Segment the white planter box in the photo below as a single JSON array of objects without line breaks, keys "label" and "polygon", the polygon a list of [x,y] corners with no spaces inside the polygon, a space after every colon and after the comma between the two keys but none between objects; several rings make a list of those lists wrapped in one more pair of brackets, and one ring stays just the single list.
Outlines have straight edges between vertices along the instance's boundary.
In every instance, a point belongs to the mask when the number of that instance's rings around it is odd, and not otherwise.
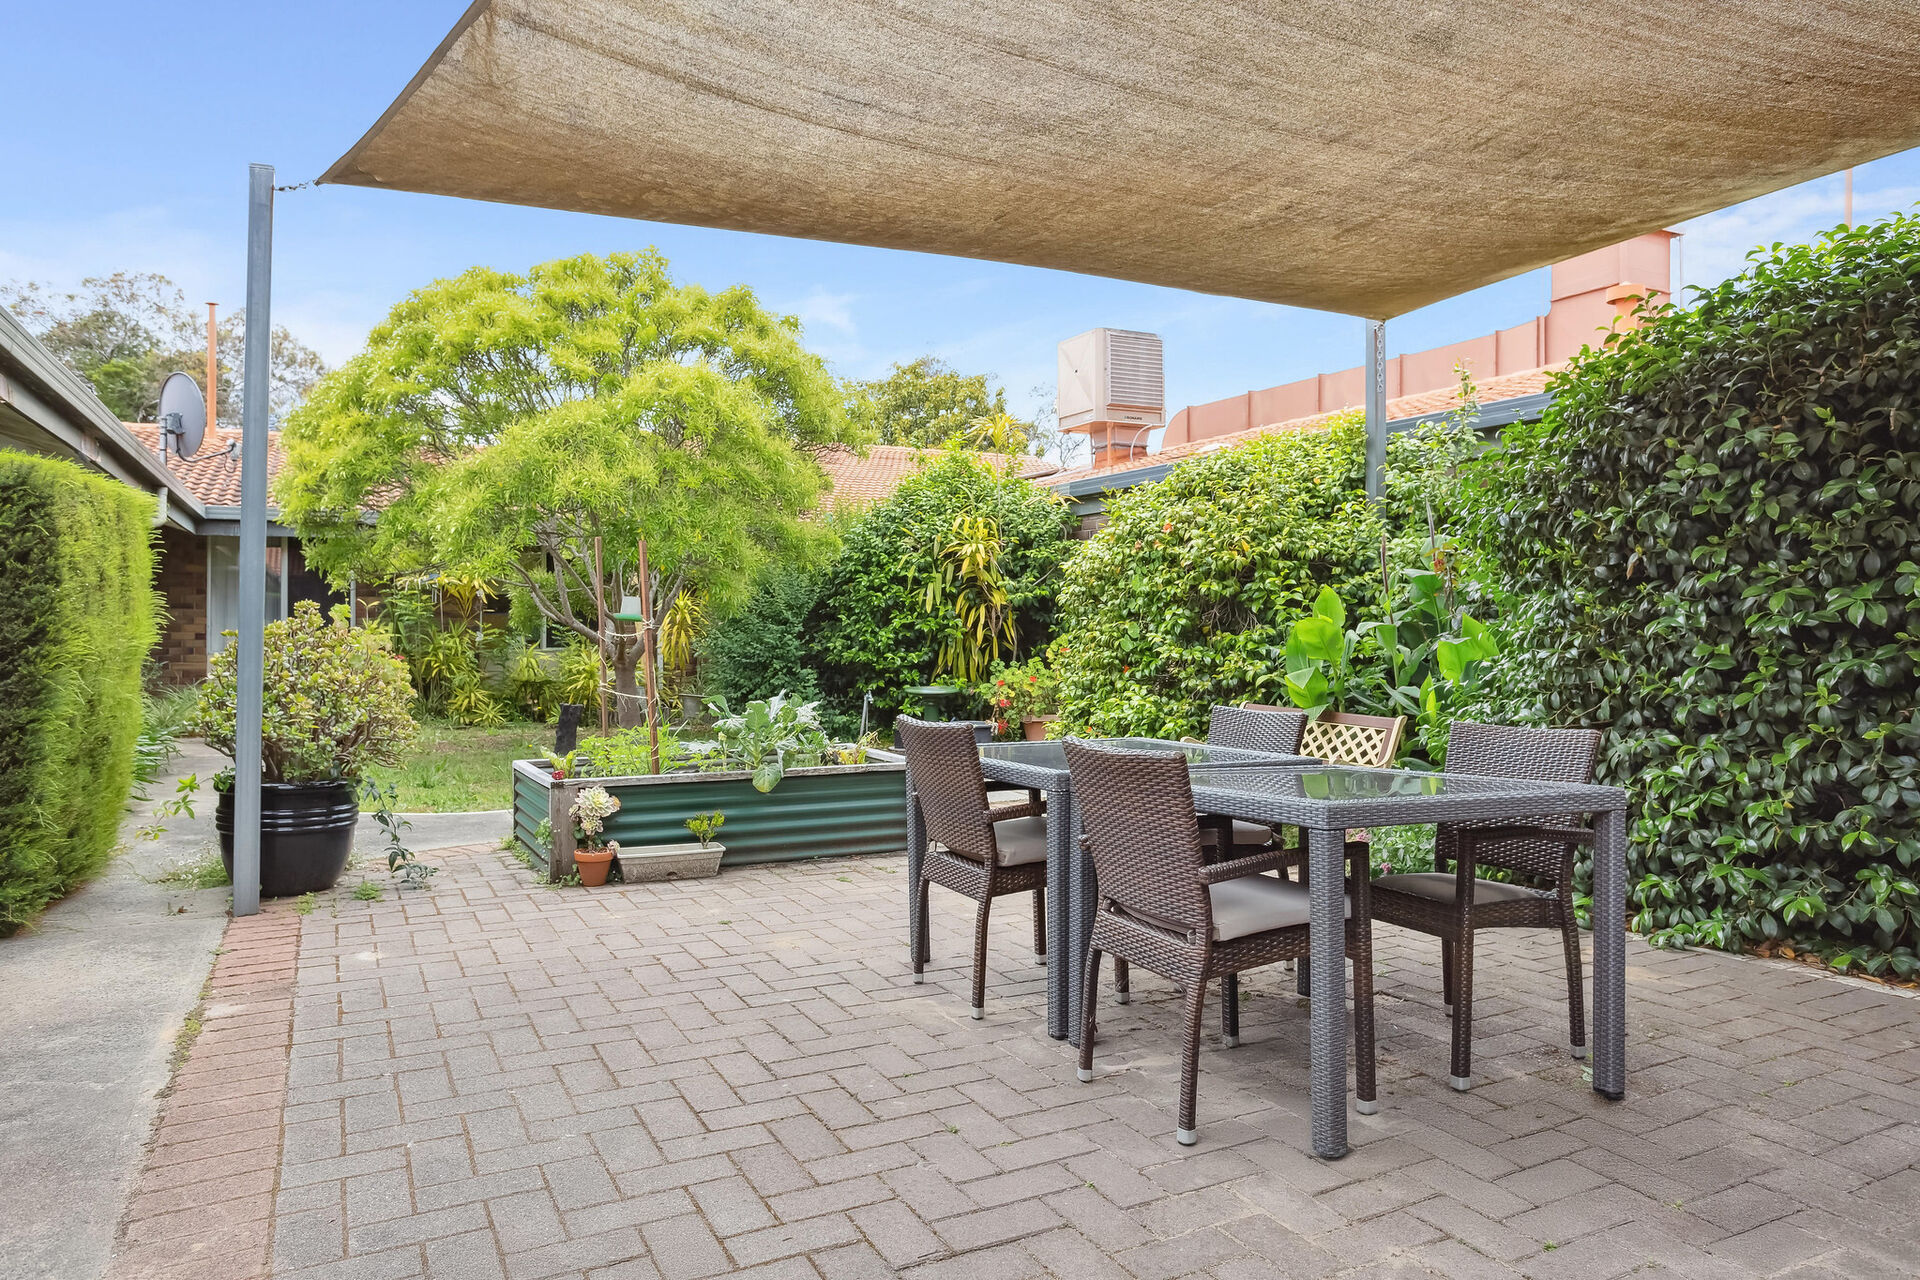
[{"label": "white planter box", "polygon": [[718,840],[703,846],[696,841],[676,844],[622,847],[617,855],[625,884],[712,877],[718,874],[725,847]]}]

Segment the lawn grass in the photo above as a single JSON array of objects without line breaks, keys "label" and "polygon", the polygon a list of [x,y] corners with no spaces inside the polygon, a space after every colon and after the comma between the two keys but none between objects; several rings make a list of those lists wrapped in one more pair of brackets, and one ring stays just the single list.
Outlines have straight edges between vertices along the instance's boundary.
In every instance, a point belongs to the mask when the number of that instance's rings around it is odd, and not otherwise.
[{"label": "lawn grass", "polygon": [[399,792],[393,808],[400,812],[450,812],[510,809],[511,805],[511,760],[534,757],[551,744],[551,727],[529,723],[490,729],[426,722],[408,757],[398,766],[373,770],[371,775],[383,785],[393,784]]}]

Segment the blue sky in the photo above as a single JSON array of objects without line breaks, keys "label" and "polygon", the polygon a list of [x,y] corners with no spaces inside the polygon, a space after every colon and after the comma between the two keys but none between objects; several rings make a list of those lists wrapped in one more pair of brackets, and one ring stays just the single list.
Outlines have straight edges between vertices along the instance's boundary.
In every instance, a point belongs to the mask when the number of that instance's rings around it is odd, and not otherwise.
[{"label": "blue sky", "polygon": [[[158,271],[180,283],[190,301],[242,302],[246,165],[253,160],[275,164],[281,184],[314,178],[377,118],[465,8],[467,0],[336,0],[322,5],[211,0],[193,6],[4,0],[10,129],[1,138],[0,279],[36,279],[63,286],[115,270]],[[772,307],[803,317],[809,342],[844,376],[878,376],[892,363],[932,352],[965,371],[994,373],[1022,413],[1052,399],[1056,342],[1098,324],[1155,331],[1165,338],[1170,409],[1351,365],[1361,356],[1361,322],[1314,312],[1017,266],[329,186],[284,194],[277,207],[274,315],[334,363],[354,354],[368,329],[409,289],[480,262],[509,270],[572,253],[658,246],[680,277],[719,287],[745,281]],[[1754,244],[1807,238],[1841,219],[1841,180],[1836,175],[1683,224],[1684,280],[1702,284],[1731,274]],[[1435,305],[1389,323],[1390,349],[1417,350],[1517,323],[1546,309],[1547,283],[1541,270]],[[1863,220],[1920,202],[1920,150],[1856,170],[1856,216]]]}]

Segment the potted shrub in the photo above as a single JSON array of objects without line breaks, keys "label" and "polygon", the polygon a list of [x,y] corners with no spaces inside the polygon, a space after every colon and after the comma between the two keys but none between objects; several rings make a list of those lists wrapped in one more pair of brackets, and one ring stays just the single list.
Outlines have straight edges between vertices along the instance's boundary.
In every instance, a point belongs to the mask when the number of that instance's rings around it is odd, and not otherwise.
[{"label": "potted shrub", "polygon": [[[298,603],[292,616],[266,626],[263,688],[260,871],[262,896],[291,896],[330,888],[347,865],[359,812],[358,788],[369,766],[397,764],[417,731],[409,709],[413,695],[405,662],[389,653],[379,632],[326,619],[312,601]],[[211,747],[233,758],[237,691],[237,646],[229,645],[211,659],[193,724]],[[229,876],[233,865],[233,797],[231,768],[217,778],[216,827]]]},{"label": "potted shrub", "polygon": [[982,689],[982,694],[992,709],[999,732],[1008,733],[1016,724],[1027,741],[1045,740],[1049,725],[1057,720],[1058,678],[1042,659],[1033,658],[1022,664],[1001,666]]},{"label": "potted shrub", "polygon": [[572,817],[585,842],[574,850],[574,863],[582,884],[588,887],[600,887],[606,883],[611,865],[620,848],[617,842],[599,843],[596,838],[604,832],[606,820],[621,808],[620,802],[603,787],[593,786],[582,791],[575,797],[571,810]]}]

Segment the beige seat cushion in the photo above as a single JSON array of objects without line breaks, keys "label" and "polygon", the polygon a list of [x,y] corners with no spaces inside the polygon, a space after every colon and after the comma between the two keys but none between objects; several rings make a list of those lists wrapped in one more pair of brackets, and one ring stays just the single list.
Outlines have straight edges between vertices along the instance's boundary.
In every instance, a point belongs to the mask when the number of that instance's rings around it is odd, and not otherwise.
[{"label": "beige seat cushion", "polygon": [[1045,817],[1035,816],[996,821],[993,825],[1000,866],[1014,866],[1045,862],[1047,855],[1047,827]]},{"label": "beige seat cushion", "polygon": [[[1309,924],[1309,891],[1305,887],[1264,875],[1252,875],[1238,878],[1210,886],[1215,941],[1225,941],[1280,928]],[[1345,914],[1351,915],[1351,903],[1346,903]]]},{"label": "beige seat cushion", "polygon": [[[1394,873],[1373,881],[1374,888],[1400,892],[1438,902],[1452,903],[1456,896],[1457,876],[1451,872]],[[1476,903],[1500,903],[1552,897],[1548,893],[1518,885],[1476,878],[1473,897]]]}]

